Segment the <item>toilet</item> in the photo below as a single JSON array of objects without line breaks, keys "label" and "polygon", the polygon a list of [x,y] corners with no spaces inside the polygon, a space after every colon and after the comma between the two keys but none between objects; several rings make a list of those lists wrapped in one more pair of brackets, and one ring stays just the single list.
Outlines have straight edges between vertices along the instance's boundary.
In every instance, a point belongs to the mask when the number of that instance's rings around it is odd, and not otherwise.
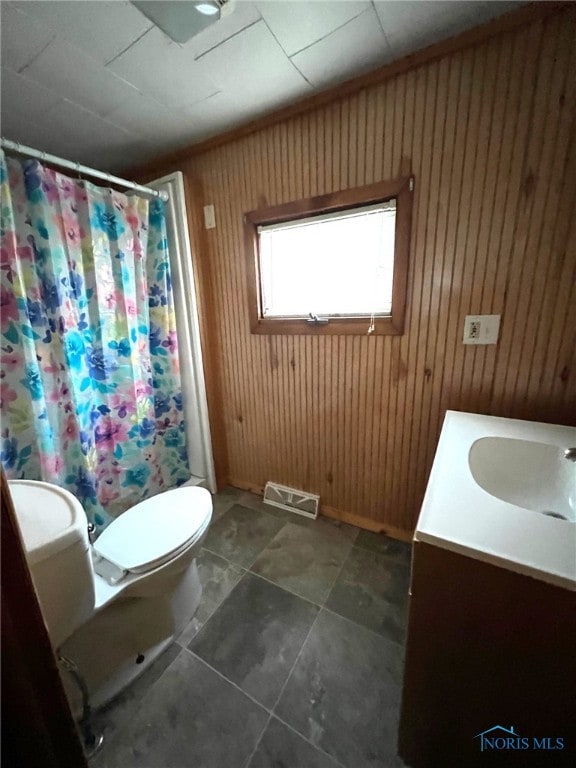
[{"label": "toilet", "polygon": [[[196,612],[202,593],[195,557],[210,525],[212,513],[211,495],[205,488],[183,487],[167,491],[145,500],[123,513],[104,530],[94,543],[90,542],[87,517],[78,499],[65,489],[42,481],[12,480],[9,484],[31,574],[51,641],[57,655],[73,662],[86,683],[93,710],[102,707],[145,670],[183,630]],[[77,686],[64,671],[62,675],[73,713],[81,710],[81,697]]]}]

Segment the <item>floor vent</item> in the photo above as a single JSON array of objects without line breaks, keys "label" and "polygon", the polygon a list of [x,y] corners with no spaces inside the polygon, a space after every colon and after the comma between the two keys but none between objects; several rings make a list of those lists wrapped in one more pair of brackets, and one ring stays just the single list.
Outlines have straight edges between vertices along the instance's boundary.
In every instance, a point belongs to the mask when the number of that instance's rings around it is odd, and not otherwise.
[{"label": "floor vent", "polygon": [[264,503],[314,519],[318,517],[319,495],[309,493],[284,486],[269,481],[266,484],[264,494]]}]

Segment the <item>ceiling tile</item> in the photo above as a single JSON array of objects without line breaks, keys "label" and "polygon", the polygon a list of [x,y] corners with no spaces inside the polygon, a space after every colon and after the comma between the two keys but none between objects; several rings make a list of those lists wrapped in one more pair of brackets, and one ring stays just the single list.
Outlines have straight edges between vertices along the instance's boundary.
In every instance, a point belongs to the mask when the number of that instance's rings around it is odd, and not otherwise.
[{"label": "ceiling tile", "polygon": [[124,50],[147,30],[152,27],[152,22],[143,15],[131,3],[120,0],[74,0],[74,2],[58,0],[28,0],[18,3],[18,7],[29,16],[44,23],[60,36],[80,47],[89,55],[97,59],[102,63],[107,63]]},{"label": "ceiling tile", "polygon": [[[129,109],[120,108],[106,119],[112,122],[118,122],[136,135],[142,135],[147,141],[147,147],[154,147],[153,151],[142,150],[139,157],[134,160],[133,164],[157,157],[160,142],[165,153],[228,131],[251,116],[250,112],[245,119],[239,117],[238,104],[222,93],[218,93],[202,101],[180,110],[167,112],[165,107],[158,109],[158,104],[145,98],[141,99],[138,109],[145,123],[133,122],[134,105]],[[144,136],[141,131],[144,124],[148,129],[148,121],[151,117],[156,130],[151,131]],[[122,167],[128,167],[128,163]]]},{"label": "ceiling tile", "polygon": [[193,50],[171,42],[158,28],[154,27],[129,49],[107,67],[140,90],[166,106],[178,108],[192,104],[210,96],[219,90],[207,72],[200,72],[194,61],[195,56]]},{"label": "ceiling tile", "polygon": [[[90,152],[88,164],[96,169],[113,172],[122,176],[122,171],[152,159],[158,156],[158,146],[154,143],[131,139],[129,143],[117,146],[111,145],[102,145]],[[101,186],[107,182],[95,179],[95,183]]]},{"label": "ceiling tile", "polygon": [[113,125],[91,112],[68,100],[63,100],[60,104],[50,110],[45,117],[47,128],[57,129],[61,141],[65,146],[70,138],[75,137],[77,146],[87,147],[91,148],[102,144],[104,139],[106,143],[117,145],[123,145],[125,141],[132,138],[130,133],[119,127]]},{"label": "ceiling tile", "polygon": [[129,132],[67,100],[63,100],[42,116],[42,125],[45,137],[38,148],[53,152],[67,159],[89,164],[94,162],[94,157],[104,149],[130,151],[131,145],[135,143],[135,137]]},{"label": "ceiling tile", "polygon": [[254,113],[254,108],[250,108],[244,101],[242,105],[242,117],[238,105],[228,94],[219,93],[207,99],[184,110],[191,130],[194,141],[199,141],[211,136],[228,131],[237,125],[250,119]]},{"label": "ceiling tile", "polygon": [[176,110],[170,110],[149,97],[141,94],[112,112],[107,118],[108,121],[120,126],[146,141],[155,143],[156,148],[160,142],[166,151],[227,131],[240,124],[269,110],[259,102],[250,105],[244,101],[241,106],[228,95],[220,92],[191,106]]},{"label": "ceiling tile", "polygon": [[3,66],[0,75],[0,87],[1,98],[0,105],[9,105],[7,109],[3,109],[2,120],[4,131],[4,120],[7,114],[15,110],[29,120],[34,120],[39,117],[60,101],[60,97],[50,90],[39,85],[26,77]]},{"label": "ceiling tile", "polygon": [[49,152],[53,151],[49,145],[44,127],[40,121],[31,120],[28,112],[21,112],[15,108],[9,110],[3,111],[2,118],[2,136],[7,139]]},{"label": "ceiling tile", "polygon": [[[136,96],[122,104],[107,116],[108,120],[137,136],[145,140],[157,142],[168,142],[177,141],[185,137],[190,138],[193,132],[191,121],[185,110],[177,110],[168,108],[149,96],[138,93]],[[200,103],[204,104],[206,100]]]},{"label": "ceiling tile", "polygon": [[374,4],[385,34],[391,46],[395,57],[403,55],[454,35],[463,30],[481,23],[510,9],[511,4],[507,2],[484,2],[453,0],[428,0],[424,2],[416,0],[374,0]]},{"label": "ceiling tile", "polygon": [[372,4],[366,0],[341,0],[337,3],[333,0],[312,2],[302,2],[298,0],[288,0],[284,2],[278,2],[274,0],[260,0],[256,5],[274,35],[286,53],[290,56],[321,39],[369,8]]},{"label": "ceiling tile", "polygon": [[37,23],[20,12],[13,3],[3,1],[0,5],[1,57],[2,65],[18,71],[31,61],[54,37],[54,33],[43,24]]},{"label": "ceiling tile", "polygon": [[57,38],[24,70],[27,76],[48,87],[61,96],[101,116],[105,115],[134,95],[136,89],[74,46]]},{"label": "ceiling tile", "polygon": [[269,109],[310,93],[310,86],[292,64],[274,38],[264,21],[260,21],[202,56],[196,62],[201,65],[201,76],[210,76],[220,90],[231,97],[238,105],[238,120],[243,119],[247,111],[253,109],[255,104],[259,104],[262,109]]},{"label": "ceiling tile", "polygon": [[292,57],[294,63],[315,88],[319,88],[354,76],[383,64],[391,59],[391,51],[373,9],[369,9],[327,37]]},{"label": "ceiling tile", "polygon": [[0,0],[2,47],[2,129],[10,138],[88,164],[119,170],[180,146],[213,136],[305,96],[333,82],[343,80],[510,10],[523,2],[463,2],[374,0],[374,4],[364,1],[239,0],[231,13],[182,46],[173,43],[126,0],[31,1]]}]

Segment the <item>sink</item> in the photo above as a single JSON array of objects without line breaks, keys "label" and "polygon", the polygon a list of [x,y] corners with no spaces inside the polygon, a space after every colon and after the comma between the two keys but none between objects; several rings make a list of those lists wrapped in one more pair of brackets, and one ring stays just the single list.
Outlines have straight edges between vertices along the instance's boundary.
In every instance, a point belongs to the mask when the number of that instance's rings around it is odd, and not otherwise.
[{"label": "sink", "polygon": [[564,450],[576,444],[576,427],[519,420],[447,410],[415,533],[415,539],[571,590],[576,592],[576,463],[564,458]]},{"label": "sink", "polygon": [[486,492],[497,498],[522,508],[545,514],[551,517],[576,522],[576,464],[565,459],[563,449],[556,445],[499,436],[485,436],[474,441],[469,450],[468,460],[471,473],[476,483]]}]

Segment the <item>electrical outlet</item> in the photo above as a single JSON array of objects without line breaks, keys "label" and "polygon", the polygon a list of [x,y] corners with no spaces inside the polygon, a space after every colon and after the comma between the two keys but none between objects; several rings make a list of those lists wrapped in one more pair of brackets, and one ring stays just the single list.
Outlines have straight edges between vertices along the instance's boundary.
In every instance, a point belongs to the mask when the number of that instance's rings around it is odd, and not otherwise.
[{"label": "electrical outlet", "polygon": [[205,205],[204,208],[205,229],[211,229],[216,227],[215,216],[215,212],[214,205]]},{"label": "electrical outlet", "polygon": [[498,340],[500,320],[500,315],[483,315],[479,316],[466,316],[465,319],[463,339],[463,344],[481,345],[496,344]]}]

